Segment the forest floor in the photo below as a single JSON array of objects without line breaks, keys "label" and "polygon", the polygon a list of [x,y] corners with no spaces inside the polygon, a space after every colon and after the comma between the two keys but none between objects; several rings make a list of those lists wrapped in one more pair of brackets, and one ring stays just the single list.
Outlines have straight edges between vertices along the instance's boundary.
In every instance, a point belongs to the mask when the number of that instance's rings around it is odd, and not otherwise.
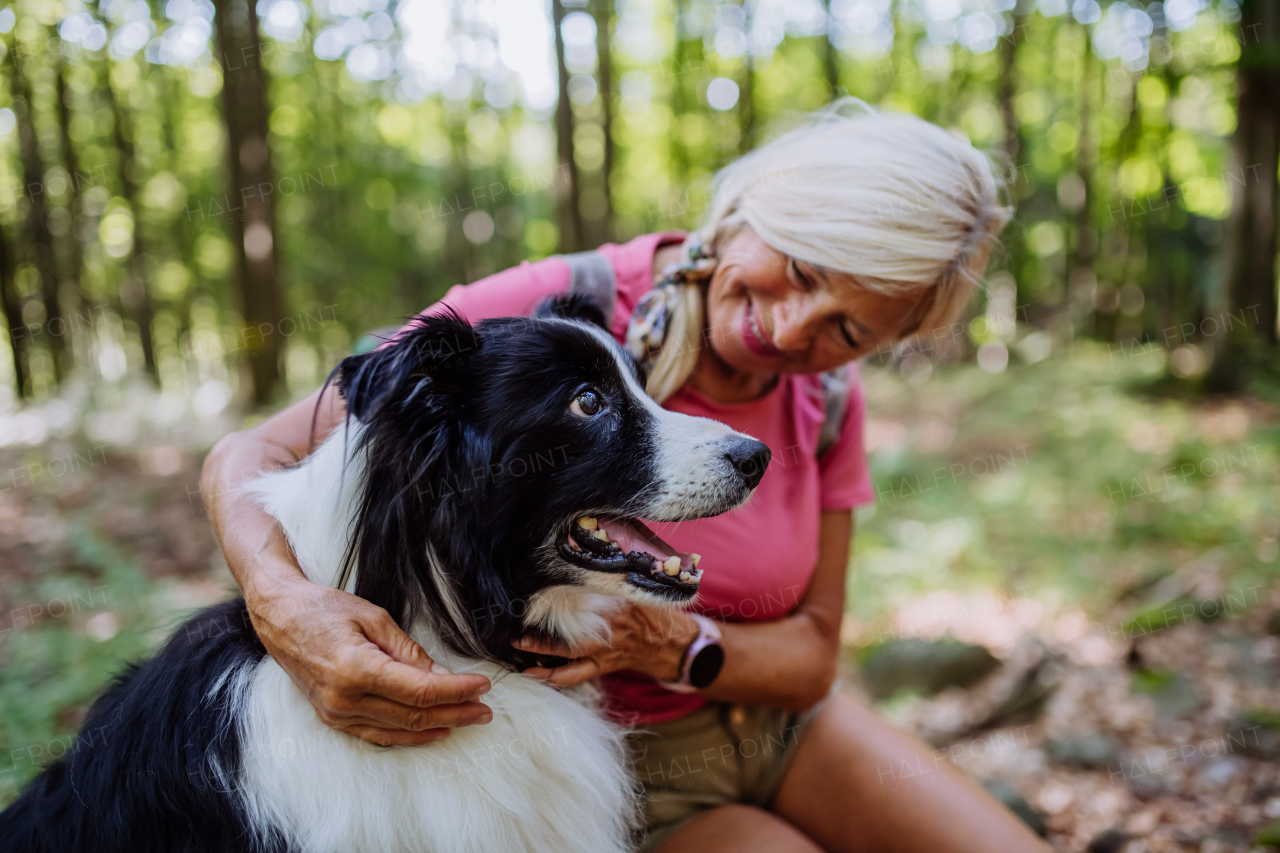
[{"label": "forest floor", "polygon": [[[1280,815],[1280,404],[1260,397],[1186,398],[1158,392],[1164,356],[1079,345],[1066,354],[992,375],[971,367],[941,367],[930,374],[864,369],[869,414],[866,441],[880,499],[860,512],[842,637],[847,651],[847,689],[872,696],[886,715],[930,741],[936,751],[921,765],[880,768],[882,782],[907,794],[931,783],[948,762],[973,775],[1040,825],[1054,848],[1065,851],[1245,851]],[[48,404],[21,414],[0,412],[0,503],[0,804],[8,802],[43,762],[66,751],[90,701],[121,664],[156,647],[186,613],[230,594],[232,582],[212,537],[198,492],[199,460],[218,435],[235,426],[226,415],[197,419],[182,403],[135,391],[91,404]]]}]

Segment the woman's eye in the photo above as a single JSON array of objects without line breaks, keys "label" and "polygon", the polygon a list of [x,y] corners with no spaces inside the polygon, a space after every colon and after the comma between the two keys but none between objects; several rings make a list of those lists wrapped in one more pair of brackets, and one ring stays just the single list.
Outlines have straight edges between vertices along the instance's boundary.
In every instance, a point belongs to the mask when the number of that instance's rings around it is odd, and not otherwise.
[{"label": "woman's eye", "polygon": [[810,282],[808,278],[800,269],[797,263],[793,260],[789,260],[788,263],[793,275],[797,280],[800,286],[807,289],[810,285]]},{"label": "woman's eye", "polygon": [[605,407],[598,392],[591,388],[582,392],[575,398],[570,407],[570,413],[580,417],[594,417]]},{"label": "woman's eye", "polygon": [[842,337],[847,346],[853,349],[858,349],[859,345],[857,341],[849,330],[848,325],[846,321],[841,320],[839,323],[839,330]]}]

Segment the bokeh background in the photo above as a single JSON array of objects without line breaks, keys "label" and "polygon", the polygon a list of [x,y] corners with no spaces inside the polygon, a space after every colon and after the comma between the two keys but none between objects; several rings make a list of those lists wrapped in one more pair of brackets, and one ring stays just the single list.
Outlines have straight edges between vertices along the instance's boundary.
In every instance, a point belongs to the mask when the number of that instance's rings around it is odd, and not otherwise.
[{"label": "bokeh background", "polygon": [[[1016,210],[981,294],[947,335],[865,360],[867,443],[880,500],[860,513],[844,629],[848,683],[1011,803],[1061,850],[1245,850],[1280,843],[1279,509],[1280,369],[1276,346],[1277,161],[1280,157],[1280,4],[1258,0],[554,0],[22,0],[0,4],[0,284],[7,332],[0,355],[0,803],[68,744],[93,696],[124,661],[153,649],[182,615],[231,589],[198,495],[199,460],[215,440],[315,388],[364,333],[421,310],[451,286],[533,259],[701,222],[717,169],[811,110],[845,96],[933,120],[993,155]],[[883,782],[909,792],[931,781],[929,768],[884,768]]]}]

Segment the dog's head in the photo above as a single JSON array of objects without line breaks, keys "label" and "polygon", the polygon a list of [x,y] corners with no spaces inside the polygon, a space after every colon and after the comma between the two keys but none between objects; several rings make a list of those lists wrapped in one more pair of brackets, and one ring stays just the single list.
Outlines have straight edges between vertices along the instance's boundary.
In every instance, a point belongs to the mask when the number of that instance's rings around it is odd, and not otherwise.
[{"label": "dog's head", "polygon": [[645,394],[637,365],[604,329],[599,310],[580,299],[561,299],[544,306],[533,318],[488,319],[474,328],[451,313],[419,319],[384,349],[346,359],[339,368],[339,386],[351,415],[360,423],[358,452],[363,456],[361,499],[351,550],[358,572],[355,593],[386,608],[405,625],[425,613],[456,652],[521,664],[510,642],[529,632],[558,640],[556,607],[572,607],[572,597],[586,591],[653,604],[692,602],[702,576],[696,555],[678,553],[637,520],[678,521],[717,515],[743,503],[761,479],[770,456],[767,446],[716,422],[664,410]]}]

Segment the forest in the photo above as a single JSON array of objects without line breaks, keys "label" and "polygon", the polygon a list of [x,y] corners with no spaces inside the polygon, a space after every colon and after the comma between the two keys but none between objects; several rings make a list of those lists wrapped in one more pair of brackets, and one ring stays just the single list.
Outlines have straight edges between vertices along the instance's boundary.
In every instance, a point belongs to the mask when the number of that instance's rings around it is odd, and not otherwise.
[{"label": "forest", "polygon": [[1017,214],[977,311],[997,320],[972,328],[969,347],[1012,345],[1020,322],[1063,343],[1080,336],[1128,348],[1152,342],[1171,351],[1170,376],[1235,389],[1275,345],[1275,68],[1275,24],[1264,2],[1253,20],[1233,2],[1173,1],[1163,5],[949,0],[845,0],[789,2],[560,2],[547,11],[534,3],[356,0],[230,2],[105,0],[94,7],[69,0],[6,7],[1,13],[6,87],[0,121],[0,272],[9,344],[0,379],[17,399],[47,399],[72,375],[96,385],[139,374],[165,391],[263,407],[316,384],[362,332],[415,313],[448,288],[523,261],[700,222],[716,170],[800,113],[844,95],[940,123],[998,158]]},{"label": "forest", "polygon": [[72,737],[90,700],[122,662],[152,649],[181,615],[232,588],[199,498],[199,461],[217,439],[313,391],[366,334],[419,312],[453,287],[528,261],[702,223],[719,169],[833,100],[924,117],[991,156],[1014,212],[978,294],[952,332],[866,358],[867,447],[879,501],[859,515],[842,639],[850,677],[887,714],[988,785],[1062,850],[1239,850],[1280,848],[1280,499],[1280,383],[1276,263],[1280,230],[1280,4],[1261,0],[15,0],[0,3],[0,286],[6,330],[0,357],[0,750],[1,803]]}]

